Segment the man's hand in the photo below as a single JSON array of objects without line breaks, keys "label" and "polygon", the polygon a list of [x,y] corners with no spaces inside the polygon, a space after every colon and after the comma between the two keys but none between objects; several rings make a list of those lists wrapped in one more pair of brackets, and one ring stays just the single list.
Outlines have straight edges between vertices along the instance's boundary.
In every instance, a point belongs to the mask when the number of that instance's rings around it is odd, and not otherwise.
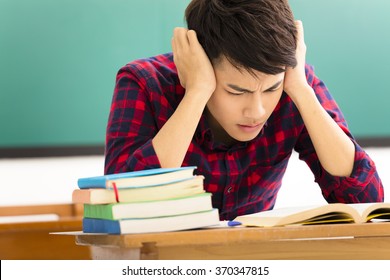
[{"label": "man's hand", "polygon": [[172,39],[172,47],[174,58],[174,62],[176,65],[181,85],[186,89],[186,94],[201,94],[207,101],[215,90],[216,84],[215,74],[212,65],[205,52],[198,40],[195,31],[184,28],[178,27],[174,29],[174,35]]},{"label": "man's hand", "polygon": [[295,21],[298,33],[297,34],[297,45],[296,54],[297,64],[295,68],[288,67],[286,70],[284,84],[284,91],[295,101],[297,97],[299,97],[300,92],[304,91],[305,88],[309,87],[306,78],[305,72],[306,50],[306,46],[304,40],[304,33],[303,26],[301,21]]},{"label": "man's hand", "polygon": [[298,31],[296,57],[298,65],[294,68],[287,68],[285,73],[284,90],[292,99],[299,111],[301,115],[314,147],[319,160],[323,168],[331,175],[341,177],[347,177],[351,175],[353,170],[355,154],[355,145],[340,127],[327,112],[316,97],[314,89],[307,83],[305,72],[305,63],[306,47],[304,42],[303,27],[301,21],[296,21],[296,25]]}]

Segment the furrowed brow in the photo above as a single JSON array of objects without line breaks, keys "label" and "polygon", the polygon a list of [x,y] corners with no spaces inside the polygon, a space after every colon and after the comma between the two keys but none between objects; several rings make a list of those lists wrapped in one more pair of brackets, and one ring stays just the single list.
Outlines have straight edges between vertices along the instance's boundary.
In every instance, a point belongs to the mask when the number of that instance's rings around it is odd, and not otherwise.
[{"label": "furrowed brow", "polygon": [[232,84],[227,84],[227,86],[234,90],[239,91],[237,92],[241,92],[254,93],[255,91],[243,88],[239,86]]},{"label": "furrowed brow", "polygon": [[266,90],[264,91],[266,92],[273,91],[277,89],[281,84],[283,81],[283,79],[279,81],[272,86]]}]

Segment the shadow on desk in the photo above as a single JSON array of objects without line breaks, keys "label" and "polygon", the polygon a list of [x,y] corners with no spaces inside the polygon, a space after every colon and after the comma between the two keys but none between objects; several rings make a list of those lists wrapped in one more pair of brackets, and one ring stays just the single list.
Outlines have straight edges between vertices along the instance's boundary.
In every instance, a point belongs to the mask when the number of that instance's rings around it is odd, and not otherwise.
[{"label": "shadow on desk", "polygon": [[89,248],[75,245],[74,237],[70,236],[65,236],[51,235],[50,232],[82,230],[82,220],[83,210],[82,205],[66,204],[56,204],[54,205],[16,206],[4,207],[0,207],[0,218],[10,219],[0,223],[0,259],[5,260],[41,260],[45,259],[50,260],[72,259],[77,260],[90,259],[90,253]]}]

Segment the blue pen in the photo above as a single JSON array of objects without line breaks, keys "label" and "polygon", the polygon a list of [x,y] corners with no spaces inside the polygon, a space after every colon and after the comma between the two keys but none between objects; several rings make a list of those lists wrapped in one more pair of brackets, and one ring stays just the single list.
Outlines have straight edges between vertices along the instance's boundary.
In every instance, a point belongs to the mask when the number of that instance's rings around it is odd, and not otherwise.
[{"label": "blue pen", "polygon": [[228,221],[228,226],[233,227],[233,226],[237,226],[241,225],[241,223],[237,221]]}]

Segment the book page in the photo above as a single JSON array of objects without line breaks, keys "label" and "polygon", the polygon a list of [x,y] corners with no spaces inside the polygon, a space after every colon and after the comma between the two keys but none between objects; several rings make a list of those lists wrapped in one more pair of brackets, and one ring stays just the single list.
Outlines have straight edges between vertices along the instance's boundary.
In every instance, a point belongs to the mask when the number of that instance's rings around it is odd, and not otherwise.
[{"label": "book page", "polygon": [[375,203],[357,203],[355,204],[348,204],[349,206],[353,208],[358,212],[360,216],[363,216],[366,209],[371,206],[377,204]]},{"label": "book page", "polygon": [[306,224],[336,222],[350,222],[355,221],[359,222],[359,216],[355,210],[347,205],[339,203],[335,203],[333,204],[327,204],[320,206],[313,206],[293,207],[281,208],[237,217],[235,220],[245,225],[256,226],[275,226],[297,224]]},{"label": "book page", "polygon": [[[321,206],[316,205],[318,206],[303,206],[293,207],[277,208],[272,210],[260,212],[251,215],[258,217],[276,217],[274,218],[280,217],[284,217],[289,216],[300,213],[312,210],[313,209],[321,208]],[[327,207],[326,204],[325,207]]]},{"label": "book page", "polygon": [[356,210],[362,218],[362,222],[365,222],[370,220],[374,218],[378,218],[389,219],[390,217],[390,203],[358,203],[354,204],[348,204],[348,207],[349,206]]}]

